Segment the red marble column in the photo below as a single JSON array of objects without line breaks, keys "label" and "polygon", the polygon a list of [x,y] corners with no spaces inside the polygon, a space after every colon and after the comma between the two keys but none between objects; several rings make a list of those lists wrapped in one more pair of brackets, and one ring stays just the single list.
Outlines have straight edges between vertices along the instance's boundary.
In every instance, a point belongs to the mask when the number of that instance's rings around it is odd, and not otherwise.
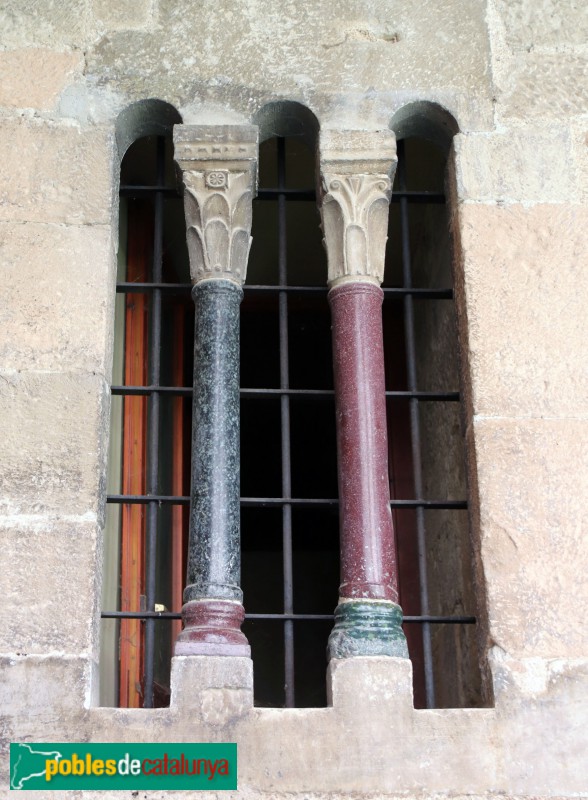
[{"label": "red marble column", "polygon": [[382,318],[383,291],[368,281],[338,285],[329,292],[332,318],[338,449],[341,555],[341,598],[360,598],[398,601],[398,586],[393,525],[390,507]]},{"label": "red marble column", "polygon": [[402,612],[398,603],[398,581],[394,532],[390,506],[382,317],[383,291],[371,281],[342,282],[329,291],[332,318],[334,375],[335,380],[340,518],[341,574],[340,599],[335,614],[335,625],[329,640],[329,658],[342,658],[359,655],[382,655],[408,657],[406,642],[401,626]]}]

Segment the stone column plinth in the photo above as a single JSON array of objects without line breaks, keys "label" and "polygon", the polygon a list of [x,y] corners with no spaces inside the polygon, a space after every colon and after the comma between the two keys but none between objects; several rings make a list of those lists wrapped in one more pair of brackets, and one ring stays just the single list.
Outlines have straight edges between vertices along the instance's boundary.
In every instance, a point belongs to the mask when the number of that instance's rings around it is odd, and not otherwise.
[{"label": "stone column plinth", "polygon": [[396,158],[395,139],[391,132],[328,131],[321,134],[321,216],[328,258],[337,424],[341,557],[341,580],[339,604],[335,612],[335,625],[329,640],[330,659],[370,655],[407,656],[406,640],[401,628],[402,612],[398,603],[398,586],[394,534],[390,507],[383,342],[381,306],[384,292],[379,288],[383,277],[389,201]]},{"label": "stone column plinth", "polygon": [[185,628],[176,640],[175,655],[250,656],[250,647],[240,628],[244,615],[240,585],[239,310],[251,238],[252,200],[256,192],[258,128],[249,126],[176,126],[174,133],[175,159],[183,173],[187,235],[195,310],[193,418],[191,501],[187,582],[182,613]]}]

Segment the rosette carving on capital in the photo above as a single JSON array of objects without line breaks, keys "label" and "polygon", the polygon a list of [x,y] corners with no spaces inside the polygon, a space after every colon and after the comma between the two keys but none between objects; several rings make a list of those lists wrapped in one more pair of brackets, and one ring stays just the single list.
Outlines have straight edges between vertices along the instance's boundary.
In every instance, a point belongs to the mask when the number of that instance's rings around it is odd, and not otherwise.
[{"label": "rosette carving on capital", "polygon": [[327,251],[329,283],[345,278],[365,278],[381,284],[384,274],[385,245],[387,240],[388,212],[391,193],[391,180],[387,174],[335,174],[324,172],[323,177],[323,194],[321,207],[322,225],[325,246]]},{"label": "rosette carving on capital", "polygon": [[192,277],[195,282],[212,278],[228,279],[241,284],[245,281],[248,257],[251,244],[253,186],[251,171],[234,171],[219,169],[187,171],[183,174],[185,190],[184,200],[188,246]]}]

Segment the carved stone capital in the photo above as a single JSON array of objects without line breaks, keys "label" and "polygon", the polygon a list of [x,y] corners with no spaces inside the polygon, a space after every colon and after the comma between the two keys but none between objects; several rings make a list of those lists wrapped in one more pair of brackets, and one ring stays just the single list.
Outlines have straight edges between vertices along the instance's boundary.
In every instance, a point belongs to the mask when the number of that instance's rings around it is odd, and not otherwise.
[{"label": "carved stone capital", "polygon": [[195,125],[182,125],[174,127],[174,141],[175,159],[182,173],[188,248],[192,281],[196,283],[204,280],[217,279],[230,280],[240,285],[245,281],[248,256],[251,242],[252,202],[257,190],[258,129],[254,126],[236,125],[209,126]]},{"label": "carved stone capital", "polygon": [[320,133],[320,189],[322,225],[328,260],[328,281],[331,286],[344,282],[363,280],[379,285],[383,280],[389,204],[396,163],[396,144],[394,135],[390,130],[373,132],[357,131],[327,131]]}]

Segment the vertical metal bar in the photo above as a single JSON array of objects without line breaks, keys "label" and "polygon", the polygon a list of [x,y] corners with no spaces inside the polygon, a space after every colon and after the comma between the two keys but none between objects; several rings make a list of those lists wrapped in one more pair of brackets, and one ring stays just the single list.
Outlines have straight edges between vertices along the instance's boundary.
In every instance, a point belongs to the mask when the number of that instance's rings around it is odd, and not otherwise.
[{"label": "vertical metal bar", "polygon": [[[283,598],[285,614],[293,614],[292,522],[292,506],[286,502],[282,508],[283,564]],[[290,410],[289,395],[281,395],[282,495],[286,500],[291,498]],[[289,389],[288,318],[288,301],[287,292],[280,290],[279,295],[280,384],[280,389]],[[285,705],[290,708],[295,706],[294,668],[294,633],[292,620],[284,620],[285,695]],[[287,286],[286,194],[281,192],[278,197],[278,248],[279,282],[280,286]],[[280,136],[277,141],[278,177],[278,190],[285,190],[286,171],[285,148],[285,139]]]},{"label": "vertical metal bar", "polygon": [[[156,390],[149,397],[147,445],[147,494],[158,494],[159,453],[160,394]],[[156,562],[158,515],[159,505],[157,501],[148,503],[146,526],[146,611],[154,611],[156,595]],[[161,330],[161,289],[153,289],[152,294],[151,323],[151,338],[149,350],[149,381],[152,386],[157,387],[160,383]],[[153,708],[154,665],[155,659],[155,619],[147,618],[145,622],[145,639],[144,660],[145,668],[144,691],[144,708]],[[155,195],[152,282],[162,283],[163,224],[164,193],[156,190]],[[158,136],[156,154],[157,173],[156,186],[163,186],[165,178],[165,138]]]},{"label": "vertical metal bar", "polygon": [[[412,455],[415,499],[423,500],[423,487],[419,406],[419,398],[411,398],[409,402]],[[423,507],[417,507],[416,512],[418,563],[420,591],[420,615],[430,615],[428,584],[425,523]],[[405,295],[404,300],[404,313],[408,390],[413,392],[417,390],[415,328],[413,295]],[[410,245],[409,210],[408,197],[400,197],[403,283],[404,288],[412,288],[412,271]],[[422,627],[426,706],[432,709],[435,705],[435,693],[430,622],[424,622]],[[404,141],[400,140],[397,145],[399,186],[402,192],[406,191],[406,166]]]}]

